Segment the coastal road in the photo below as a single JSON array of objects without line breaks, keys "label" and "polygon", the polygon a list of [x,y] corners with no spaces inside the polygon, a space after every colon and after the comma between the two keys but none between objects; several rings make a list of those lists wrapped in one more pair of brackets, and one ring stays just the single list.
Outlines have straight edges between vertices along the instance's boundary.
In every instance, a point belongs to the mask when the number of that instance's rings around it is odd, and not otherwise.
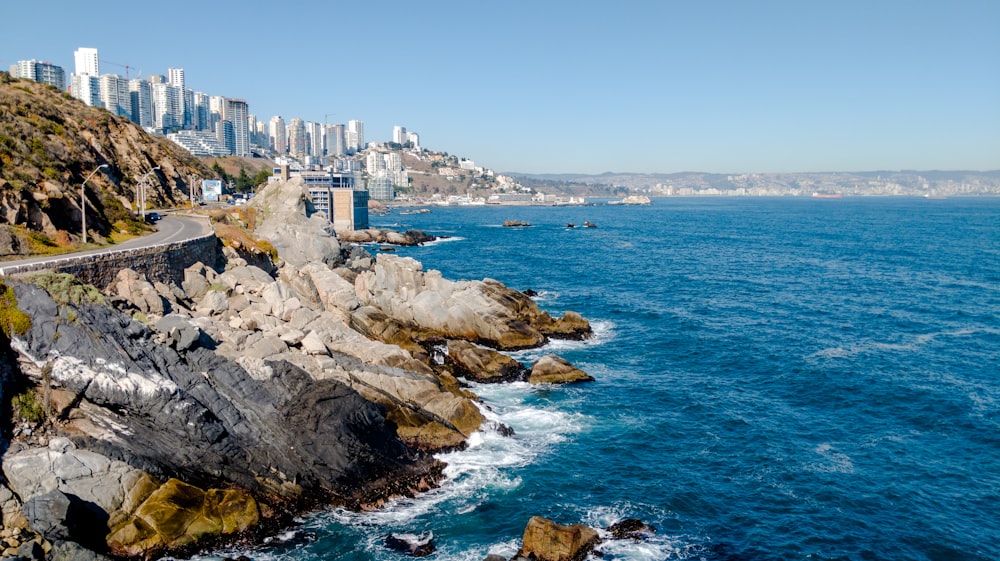
[{"label": "coastal road", "polygon": [[157,231],[148,235],[131,239],[112,246],[54,256],[37,257],[0,262],[0,275],[5,274],[5,269],[20,265],[56,262],[62,259],[101,255],[122,251],[191,240],[210,234],[212,229],[208,218],[189,215],[167,215],[157,222]]}]

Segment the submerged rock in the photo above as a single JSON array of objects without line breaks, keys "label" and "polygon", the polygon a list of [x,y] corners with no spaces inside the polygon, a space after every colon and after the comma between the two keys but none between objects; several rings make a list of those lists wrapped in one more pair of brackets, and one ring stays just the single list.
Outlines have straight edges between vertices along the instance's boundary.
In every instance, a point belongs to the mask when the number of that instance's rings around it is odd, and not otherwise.
[{"label": "submerged rock", "polygon": [[385,537],[385,544],[387,548],[400,552],[413,557],[422,557],[427,556],[434,552],[436,548],[433,539],[433,533],[418,536],[413,534],[390,534]]}]

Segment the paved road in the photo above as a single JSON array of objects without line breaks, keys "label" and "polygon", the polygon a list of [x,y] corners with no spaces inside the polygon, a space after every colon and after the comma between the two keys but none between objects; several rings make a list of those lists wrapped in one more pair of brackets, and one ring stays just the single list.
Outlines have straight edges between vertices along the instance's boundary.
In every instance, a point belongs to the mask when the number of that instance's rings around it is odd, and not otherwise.
[{"label": "paved road", "polygon": [[103,254],[195,239],[211,233],[212,229],[207,218],[184,215],[163,216],[157,223],[157,231],[151,234],[133,239],[108,247],[53,256],[38,257],[0,262],[0,274],[4,274],[2,269],[18,265],[53,262],[70,257],[78,257]]}]

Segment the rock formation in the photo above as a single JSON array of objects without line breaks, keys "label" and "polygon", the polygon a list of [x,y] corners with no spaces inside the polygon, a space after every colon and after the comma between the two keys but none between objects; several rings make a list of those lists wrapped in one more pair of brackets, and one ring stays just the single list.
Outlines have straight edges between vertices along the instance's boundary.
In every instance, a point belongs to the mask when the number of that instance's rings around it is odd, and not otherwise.
[{"label": "rock formation", "polygon": [[578,524],[563,526],[543,517],[535,516],[530,519],[524,531],[522,546],[516,558],[533,559],[537,561],[582,561],[599,541],[598,533],[594,529]]},{"label": "rock formation", "polygon": [[[591,331],[587,321],[570,311],[558,320],[541,311],[529,297],[492,280],[451,282],[411,259],[382,254],[374,261],[362,249],[341,247],[319,215],[311,215],[302,183],[275,184],[258,195],[265,219],[255,234],[270,239],[282,256],[274,276],[229,252],[225,271],[200,264],[185,269],[180,286],[155,281],[125,269],[108,289],[112,305],[60,304],[35,285],[15,284],[18,306],[31,320],[30,329],[11,338],[21,371],[52,405],[49,421],[36,426],[42,431],[9,447],[2,460],[7,486],[0,485],[0,506],[5,526],[34,529],[56,544],[80,543],[99,553],[148,556],[185,547],[195,537],[212,539],[245,531],[255,524],[284,524],[300,510],[331,504],[374,509],[391,497],[412,494],[436,485],[443,467],[425,452],[458,448],[485,423],[476,398],[457,379],[502,381],[528,378],[528,369],[496,350],[538,346],[552,337],[584,337]],[[588,376],[558,357],[546,357],[531,367],[531,376],[544,383],[585,380]],[[86,507],[91,525],[80,530],[78,509]]]}]

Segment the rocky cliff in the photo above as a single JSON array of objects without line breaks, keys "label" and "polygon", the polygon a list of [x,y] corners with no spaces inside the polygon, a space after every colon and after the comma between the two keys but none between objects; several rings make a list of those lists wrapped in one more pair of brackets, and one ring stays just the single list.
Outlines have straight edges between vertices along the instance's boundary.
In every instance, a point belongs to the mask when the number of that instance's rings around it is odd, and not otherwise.
[{"label": "rocky cliff", "polygon": [[192,176],[206,178],[214,176],[201,162],[168,140],[151,136],[123,117],[114,116],[102,109],[88,106],[49,86],[31,81],[13,79],[0,71],[0,256],[69,248],[78,242],[81,232],[81,184],[100,164],[109,166],[91,177],[86,186],[88,241],[102,243],[121,229],[140,233],[146,226],[134,219],[139,181],[157,165],[159,170],[146,178],[145,199],[151,208],[172,207],[186,201]]},{"label": "rocky cliff", "polygon": [[553,356],[530,368],[504,361],[496,349],[536,346],[551,337],[585,337],[590,325],[575,313],[554,319],[523,295],[491,280],[450,282],[414,261],[384,254],[375,259],[361,248],[340,245],[324,222],[310,218],[307,193],[301,181],[269,186],[254,203],[266,217],[253,234],[268,239],[282,254],[277,267],[258,268],[226,248],[223,270],[200,264],[187,269],[179,286],[122,269],[104,297],[60,283],[27,278],[13,286],[18,308],[31,320],[10,331],[6,396],[43,404],[35,417],[20,409],[14,414],[13,441],[4,454],[0,503],[6,537],[27,547],[52,547],[49,559],[66,559],[81,546],[105,556],[148,557],[198,546],[284,524],[301,510],[334,504],[355,508],[376,508],[389,497],[412,494],[438,484],[442,466],[427,453],[461,446],[485,422],[476,397],[457,379],[496,367],[504,373],[494,380],[527,379],[543,383],[586,380],[590,377]]}]

